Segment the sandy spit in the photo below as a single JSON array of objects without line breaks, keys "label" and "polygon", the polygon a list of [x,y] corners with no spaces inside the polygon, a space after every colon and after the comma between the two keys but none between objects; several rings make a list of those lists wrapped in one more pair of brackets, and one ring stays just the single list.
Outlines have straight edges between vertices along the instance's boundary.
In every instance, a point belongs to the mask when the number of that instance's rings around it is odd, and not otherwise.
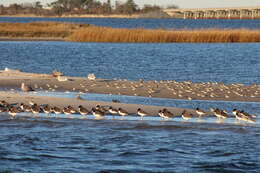
[{"label": "sandy spit", "polygon": [[239,84],[228,84],[212,82],[202,83],[194,83],[190,81],[177,82],[173,80],[171,81],[132,81],[124,79],[102,79],[90,80],[86,77],[75,77],[65,76],[66,81],[58,81],[58,79],[49,74],[26,73],[17,71],[0,71],[0,88],[16,89],[20,89],[21,83],[24,82],[36,90],[65,91],[72,91],[84,93],[112,94],[117,95],[141,96],[148,97],[167,98],[189,100],[214,100],[235,101],[258,102],[260,101],[260,84],[247,85]]}]

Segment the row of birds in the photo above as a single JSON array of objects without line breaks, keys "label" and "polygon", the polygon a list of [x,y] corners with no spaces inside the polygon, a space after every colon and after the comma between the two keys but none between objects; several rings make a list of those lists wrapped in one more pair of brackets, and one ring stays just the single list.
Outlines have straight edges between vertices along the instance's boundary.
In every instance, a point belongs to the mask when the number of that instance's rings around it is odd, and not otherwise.
[{"label": "row of birds", "polygon": [[[29,105],[22,103],[18,106],[14,106],[14,104],[10,104],[5,101],[0,101],[0,112],[8,112],[11,116],[15,116],[21,112],[30,112],[34,114],[43,113],[50,114],[50,113],[70,115],[71,114],[81,114],[83,117],[91,113],[97,118],[102,118],[106,114],[125,116],[130,115],[127,111],[121,108],[116,109],[111,106],[103,106],[97,105],[91,109],[91,111],[81,105],[76,109],[71,106],[70,105],[62,109],[56,106],[52,107],[48,104],[42,105],[38,105],[34,102],[30,102]],[[256,121],[256,116],[248,113],[242,110],[234,109],[232,112],[236,119],[242,121],[253,123],[257,122]],[[201,118],[210,114],[203,110],[196,107],[196,116],[186,110],[182,112],[181,116],[184,120],[188,120],[195,117]],[[216,108],[217,109],[211,109],[211,111],[219,120],[224,119],[230,117],[227,111]],[[164,119],[170,119],[178,116],[175,115],[167,109],[165,108],[158,111],[158,115]],[[142,118],[148,115],[148,113],[142,109],[138,107],[137,114]]]}]

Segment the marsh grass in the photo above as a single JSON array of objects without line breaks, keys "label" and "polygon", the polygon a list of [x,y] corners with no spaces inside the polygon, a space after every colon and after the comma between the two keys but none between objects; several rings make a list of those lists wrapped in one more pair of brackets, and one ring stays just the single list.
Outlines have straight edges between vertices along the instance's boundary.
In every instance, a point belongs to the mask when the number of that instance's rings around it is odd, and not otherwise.
[{"label": "marsh grass", "polygon": [[260,30],[234,29],[236,30],[218,29],[212,29],[190,30],[180,30],[150,29],[122,29],[103,27],[87,27],[89,28],[79,29],[72,33],[67,39],[71,41],[84,42],[118,42],[141,43],[171,43],[175,42],[180,43],[184,42],[193,43],[199,43],[234,42],[260,42]]},{"label": "marsh grass", "polygon": [[34,22],[30,23],[0,23],[0,37],[9,38],[62,38],[62,40],[77,42],[105,42],[128,43],[198,43],[215,43],[222,42],[220,43],[239,42],[260,42],[260,30],[238,29],[210,29],[188,30],[147,29],[140,28],[138,29],[111,28],[109,27],[99,27],[86,24],[63,23],[61,22]]}]

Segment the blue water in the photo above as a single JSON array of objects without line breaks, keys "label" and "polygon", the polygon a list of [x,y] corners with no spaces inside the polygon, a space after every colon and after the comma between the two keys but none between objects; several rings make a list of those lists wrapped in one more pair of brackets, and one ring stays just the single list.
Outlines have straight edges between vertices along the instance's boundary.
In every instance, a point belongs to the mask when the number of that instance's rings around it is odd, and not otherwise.
[{"label": "blue water", "polygon": [[229,83],[242,83],[247,84],[260,83],[260,43],[220,44],[182,44],[178,43],[164,44],[138,44],[82,43],[60,42],[0,42],[0,69],[4,69],[5,67],[16,68],[29,72],[44,73],[50,73],[55,69],[61,70],[67,75],[84,77],[89,73],[95,73],[98,78],[105,78],[110,79],[117,78],[135,80],[142,78],[146,80],[174,80],[181,81],[190,80],[196,82],[204,82],[213,81]]},{"label": "blue water", "polygon": [[24,22],[47,21],[56,21],[63,22],[84,23],[91,24],[99,26],[106,26],[120,28],[157,28],[180,29],[192,29],[215,28],[233,28],[240,29],[238,28],[259,29],[260,27],[260,20],[238,20],[216,19],[205,19],[201,20],[185,19],[187,20],[181,19],[128,19],[94,18],[26,18],[4,17],[0,17],[0,22]]},{"label": "blue water", "polygon": [[[0,170],[14,172],[27,172],[31,171],[42,172],[87,172],[122,172],[239,172],[246,173],[250,172],[255,173],[259,172],[260,168],[259,160],[260,148],[259,142],[260,138],[260,130],[259,117],[256,124],[239,123],[233,118],[229,118],[224,122],[219,122],[214,118],[194,119],[188,122],[184,122],[181,118],[174,118],[173,120],[163,121],[158,117],[145,117],[143,121],[138,117],[127,117],[123,119],[117,117],[107,116],[102,120],[94,120],[90,114],[86,118],[82,118],[78,115],[69,116],[65,115],[51,115],[41,114],[37,116],[29,114],[20,114],[17,118],[13,119],[8,118],[5,114],[1,114],[0,121],[1,138],[0,139]],[[213,106],[229,110],[233,107],[238,107],[255,113],[259,116],[260,112],[260,108],[259,103],[247,102],[199,101],[188,101],[168,99],[136,97],[128,96],[109,96],[98,94],[88,94],[81,97],[91,100],[110,101],[113,99],[117,99],[125,103],[132,103],[193,108],[197,106],[207,109]],[[32,94],[62,97],[75,97],[75,93],[38,92]]]}]

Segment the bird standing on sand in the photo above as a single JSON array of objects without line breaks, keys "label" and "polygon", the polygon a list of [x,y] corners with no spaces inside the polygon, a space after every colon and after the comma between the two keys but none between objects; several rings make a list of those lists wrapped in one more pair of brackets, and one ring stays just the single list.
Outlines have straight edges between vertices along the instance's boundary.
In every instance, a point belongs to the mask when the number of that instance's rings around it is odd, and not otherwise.
[{"label": "bird standing on sand", "polygon": [[82,115],[86,115],[90,112],[88,110],[81,105],[78,107],[79,114],[80,113]]},{"label": "bird standing on sand", "polygon": [[110,106],[108,110],[108,112],[112,114],[113,115],[114,115],[118,114],[118,110],[114,108],[111,106]]},{"label": "bird standing on sand", "polygon": [[235,117],[240,111],[236,109],[233,109],[232,112]]},{"label": "bird standing on sand", "polygon": [[110,106],[108,110],[109,113],[113,115],[113,119],[114,117],[114,115],[118,114],[118,110],[114,108],[111,106]]},{"label": "bird standing on sand", "polygon": [[71,106],[69,105],[67,108],[70,110],[71,114],[77,113],[77,110]]},{"label": "bird standing on sand", "polygon": [[44,105],[42,109],[43,109],[44,113],[49,114],[51,113],[51,107],[47,104],[48,105]]},{"label": "bird standing on sand", "polygon": [[101,111],[94,108],[92,108],[92,112],[96,119],[100,119],[103,118],[105,113]]},{"label": "bird standing on sand", "polygon": [[19,113],[19,110],[15,107],[11,106],[8,111],[9,114],[13,117],[14,117],[18,114],[16,113]]},{"label": "bird standing on sand", "polygon": [[31,107],[30,106],[23,103],[21,103],[20,106],[21,110],[25,112],[30,112],[31,111]]},{"label": "bird standing on sand", "polygon": [[235,109],[233,109],[232,113],[234,114],[237,120],[242,121],[253,123],[254,123],[257,121],[253,118],[255,117],[247,113],[242,110],[242,111]]},{"label": "bird standing on sand", "polygon": [[192,118],[193,116],[193,115],[185,110],[182,112],[182,117],[184,120],[188,120]]},{"label": "bird standing on sand", "polygon": [[165,108],[163,110],[159,110],[158,115],[159,113],[159,116],[165,119],[169,119],[174,117],[173,113],[172,113],[168,110]]},{"label": "bird standing on sand", "polygon": [[159,109],[158,114],[161,118],[165,118],[162,110],[160,110]]},{"label": "bird standing on sand", "polygon": [[62,112],[63,111],[59,108],[55,106],[55,107],[52,108],[52,111],[56,114],[61,114]]},{"label": "bird standing on sand", "polygon": [[39,106],[36,104],[35,104],[31,106],[31,111],[33,114],[37,114],[41,112],[41,110],[40,106]]},{"label": "bird standing on sand", "polygon": [[119,108],[118,111],[119,115],[124,116],[129,115],[129,113],[125,110],[121,108]]},{"label": "bird standing on sand", "polygon": [[68,109],[70,108],[64,107],[63,110],[62,110],[65,115],[70,115],[71,113],[72,112]]},{"label": "bird standing on sand", "polygon": [[105,113],[107,110],[105,107],[98,105],[96,105],[95,109]]},{"label": "bird standing on sand", "polygon": [[34,91],[31,86],[25,85],[25,83],[22,83],[21,85],[21,89],[23,92],[27,92]]},{"label": "bird standing on sand", "polygon": [[143,117],[148,115],[149,114],[140,108],[137,109],[137,114],[142,117],[140,118],[143,119]]},{"label": "bird standing on sand", "polygon": [[199,116],[200,119],[201,117],[202,116],[206,114],[206,112],[205,111],[199,108],[196,108],[196,112]]},{"label": "bird standing on sand", "polygon": [[224,119],[228,118],[228,115],[226,111],[218,109],[218,108],[214,109],[211,109],[211,110],[218,119]]}]

